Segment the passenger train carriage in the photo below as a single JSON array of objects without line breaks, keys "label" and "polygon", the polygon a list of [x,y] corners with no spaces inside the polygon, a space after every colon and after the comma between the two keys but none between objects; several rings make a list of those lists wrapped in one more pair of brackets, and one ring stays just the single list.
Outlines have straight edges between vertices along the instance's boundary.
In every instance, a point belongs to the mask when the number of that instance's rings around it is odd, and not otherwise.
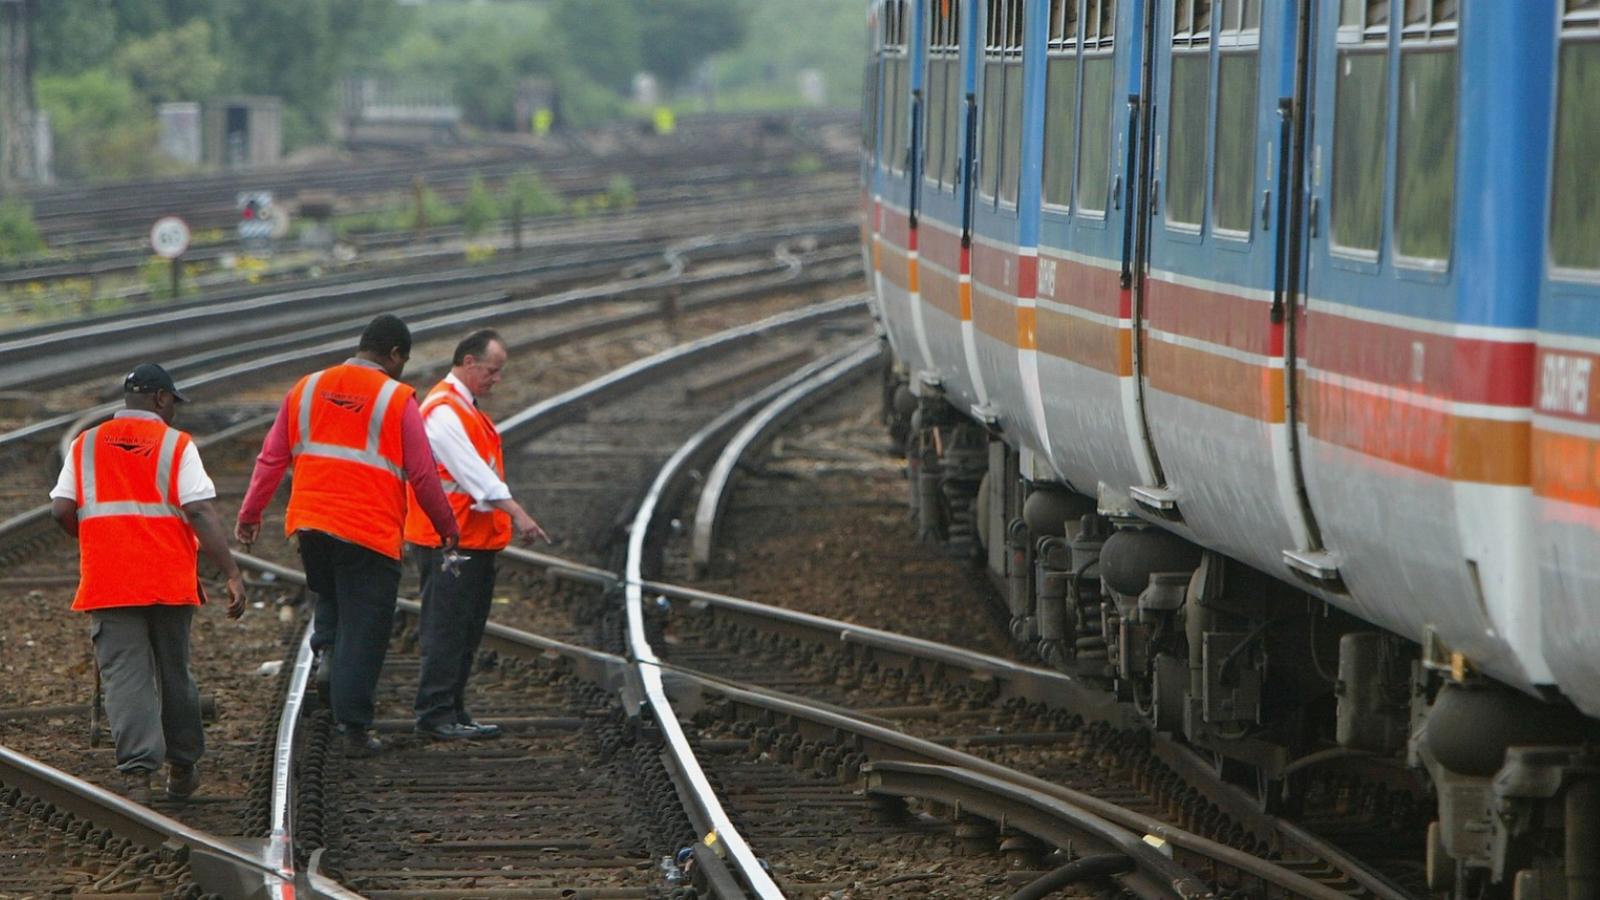
[{"label": "passenger train carriage", "polygon": [[1441,802],[1429,832],[1429,878],[1434,889],[1546,897],[1600,893],[1600,777],[1582,747],[1600,728],[1600,265],[1600,0],[879,0],[870,4],[862,161],[863,243],[894,365],[893,428],[906,442],[921,530],[982,558],[1007,600],[1018,644],[1122,698],[1152,726],[1246,767],[1264,803],[1294,802],[1299,776],[1325,758],[1392,759],[1425,771]]}]

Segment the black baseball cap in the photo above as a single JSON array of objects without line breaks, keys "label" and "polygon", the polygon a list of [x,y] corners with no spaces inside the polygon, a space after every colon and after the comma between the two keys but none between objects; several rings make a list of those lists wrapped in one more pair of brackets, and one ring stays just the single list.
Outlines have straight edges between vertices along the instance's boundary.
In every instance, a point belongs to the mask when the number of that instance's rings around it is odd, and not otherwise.
[{"label": "black baseball cap", "polygon": [[165,369],[154,363],[139,364],[125,379],[123,387],[126,393],[153,393],[159,390],[165,390],[172,394],[177,401],[186,402],[187,398],[179,392],[172,378]]}]

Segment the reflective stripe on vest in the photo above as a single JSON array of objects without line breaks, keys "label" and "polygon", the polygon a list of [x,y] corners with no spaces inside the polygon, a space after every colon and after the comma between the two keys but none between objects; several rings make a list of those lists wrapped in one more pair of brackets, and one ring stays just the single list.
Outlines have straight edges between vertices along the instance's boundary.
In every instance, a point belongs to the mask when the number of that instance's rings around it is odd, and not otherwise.
[{"label": "reflective stripe on vest", "polygon": [[[135,501],[99,502],[95,461],[99,429],[97,428],[83,435],[80,471],[83,491],[78,510],[78,521],[109,516],[139,516],[155,518],[168,517],[186,519],[181,507],[168,503],[147,503]],[[177,462],[178,430],[167,426],[158,452],[155,482],[158,496],[167,497],[173,469]]]},{"label": "reflective stripe on vest", "polygon": [[319,371],[309,376],[300,396],[298,415],[299,427],[298,441],[293,450],[294,455],[330,458],[374,467],[403,480],[405,472],[380,453],[382,427],[392,400],[401,383],[393,379],[387,380],[379,390],[368,425],[365,449],[360,449],[308,440],[311,431],[311,416],[316,387],[323,373]]}]

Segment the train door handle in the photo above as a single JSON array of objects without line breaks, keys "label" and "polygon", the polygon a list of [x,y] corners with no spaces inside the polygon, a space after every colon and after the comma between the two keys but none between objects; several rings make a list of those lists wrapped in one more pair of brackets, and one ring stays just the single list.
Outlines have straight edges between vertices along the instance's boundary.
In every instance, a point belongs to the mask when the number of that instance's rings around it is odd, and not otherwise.
[{"label": "train door handle", "polygon": [[1271,227],[1271,188],[1263,191],[1263,200],[1261,208],[1261,227],[1263,231],[1268,231]]},{"label": "train door handle", "polygon": [[1308,228],[1308,232],[1311,237],[1315,238],[1320,236],[1319,218],[1320,206],[1320,198],[1314,195],[1310,201],[1307,214]]},{"label": "train door handle", "polygon": [[1122,210],[1122,176],[1119,172],[1115,177],[1112,188],[1112,196],[1113,208],[1118,211]]},{"label": "train door handle", "polygon": [[1151,216],[1158,215],[1160,210],[1159,200],[1160,194],[1160,179],[1153,179],[1151,183],[1149,207],[1149,212]]}]

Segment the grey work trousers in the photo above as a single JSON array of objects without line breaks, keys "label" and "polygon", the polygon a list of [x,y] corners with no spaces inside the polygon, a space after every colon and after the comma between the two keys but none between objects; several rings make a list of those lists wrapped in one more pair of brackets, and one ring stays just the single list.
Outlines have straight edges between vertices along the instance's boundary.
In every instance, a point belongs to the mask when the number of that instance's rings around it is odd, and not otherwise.
[{"label": "grey work trousers", "polygon": [[189,668],[190,628],[195,606],[152,605],[91,610],[91,636],[100,673],[105,707],[115,744],[117,768],[122,771],[154,771],[166,762],[192,766],[204,753],[204,737],[198,689]]}]

